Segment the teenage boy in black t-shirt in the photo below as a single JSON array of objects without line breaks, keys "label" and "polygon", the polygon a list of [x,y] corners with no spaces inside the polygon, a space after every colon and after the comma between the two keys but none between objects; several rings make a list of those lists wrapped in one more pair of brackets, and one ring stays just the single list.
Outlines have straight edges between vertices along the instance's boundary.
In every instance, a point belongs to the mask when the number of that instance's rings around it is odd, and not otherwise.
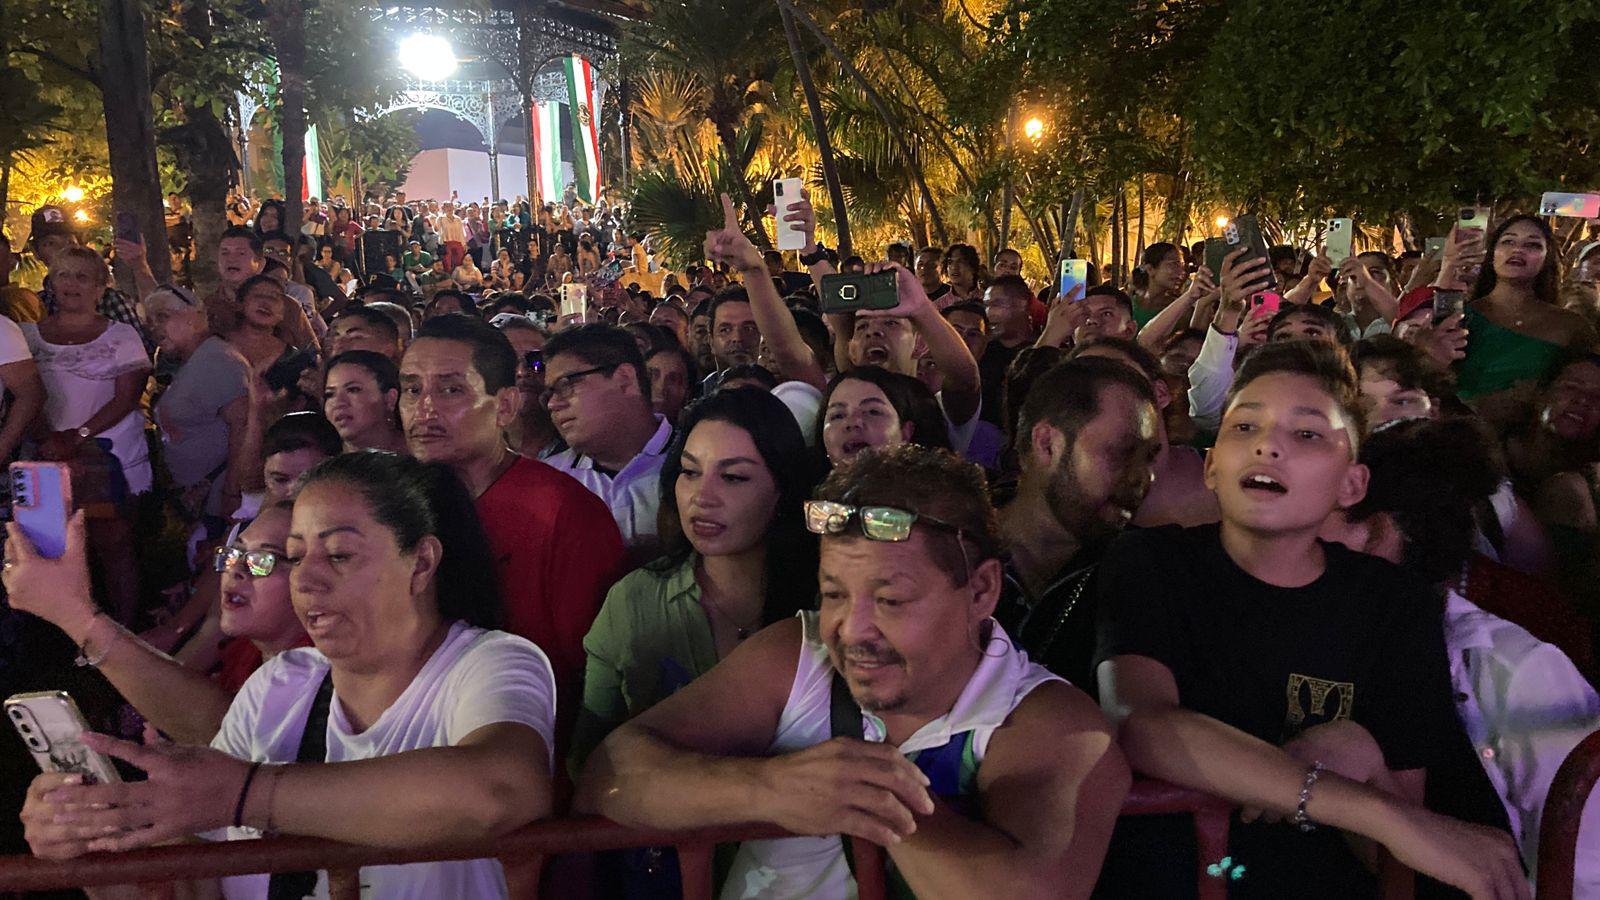
[{"label": "teenage boy in black t-shirt", "polygon": [[1221,506],[1221,524],[1193,529],[1161,528],[1125,535],[1101,562],[1098,676],[1103,708],[1120,726],[1121,745],[1136,771],[1232,800],[1245,810],[1232,835],[1232,865],[1245,867],[1229,888],[1235,897],[1355,897],[1376,895],[1376,881],[1351,848],[1380,842],[1405,865],[1482,897],[1526,897],[1527,889],[1514,848],[1505,834],[1431,813],[1420,805],[1424,770],[1448,748],[1440,737],[1451,729],[1451,687],[1437,615],[1422,584],[1395,565],[1317,540],[1318,530],[1333,510],[1355,504],[1365,493],[1367,473],[1356,461],[1361,406],[1355,375],[1343,352],[1324,343],[1296,340],[1263,347],[1243,366],[1235,382],[1205,475]]}]

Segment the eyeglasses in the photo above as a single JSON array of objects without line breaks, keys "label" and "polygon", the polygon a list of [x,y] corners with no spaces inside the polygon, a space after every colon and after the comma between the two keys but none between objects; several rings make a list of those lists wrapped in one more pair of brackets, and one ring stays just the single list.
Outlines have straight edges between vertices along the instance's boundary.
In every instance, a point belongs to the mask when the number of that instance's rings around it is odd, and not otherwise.
[{"label": "eyeglasses", "polygon": [[913,526],[918,523],[954,534],[963,557],[964,568],[969,578],[972,570],[966,546],[967,534],[961,527],[939,519],[896,507],[884,506],[859,506],[839,502],[814,500],[803,503],[807,529],[818,535],[839,535],[846,532],[853,521],[859,522],[859,531],[870,540],[884,542],[904,542],[910,539]]},{"label": "eyeglasses", "polygon": [[590,375],[603,372],[608,373],[620,367],[621,363],[596,367],[567,374],[555,380],[541,395],[541,403],[547,405],[553,399],[558,398],[564,400],[570,399],[575,391],[578,383],[582,379]]},{"label": "eyeglasses", "polygon": [[278,554],[267,550],[245,550],[234,547],[220,547],[215,551],[213,563],[214,571],[221,573],[231,568],[243,559],[251,576],[259,578],[269,576],[274,570],[279,558]]}]

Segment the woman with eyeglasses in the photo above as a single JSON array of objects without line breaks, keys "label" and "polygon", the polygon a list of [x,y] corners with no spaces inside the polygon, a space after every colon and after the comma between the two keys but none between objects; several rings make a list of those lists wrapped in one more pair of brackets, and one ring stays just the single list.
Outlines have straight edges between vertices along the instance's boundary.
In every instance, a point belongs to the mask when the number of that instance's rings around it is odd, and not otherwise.
[{"label": "woman with eyeglasses", "polygon": [[290,603],[288,567],[281,562],[290,524],[290,503],[265,508],[230,546],[218,548],[212,564],[221,575],[221,632],[231,639],[223,645],[221,669],[212,676],[185,665],[154,648],[99,609],[92,596],[86,561],[82,513],[72,518],[65,552],[59,559],[42,558],[16,523],[8,524],[8,546],[3,578],[11,606],[41,617],[62,630],[79,647],[81,663],[94,666],[148,722],[180,744],[207,744],[216,736],[235,693],[260,663],[289,648],[304,645],[309,641]]},{"label": "woman with eyeglasses", "polygon": [[[47,859],[137,848],[199,833],[241,840],[276,832],[387,848],[484,841],[550,813],[555,681],[545,654],[525,639],[495,629],[502,612],[489,546],[466,488],[447,468],[388,453],[367,451],[340,455],[309,471],[296,498],[284,550],[292,603],[315,645],[281,652],[251,677],[230,706],[211,748],[138,745],[97,734],[84,735],[84,744],[146,770],[149,781],[84,786],[52,772],[35,778],[21,814],[33,853]],[[386,900],[507,897],[501,864],[489,859],[368,867],[359,872],[365,895]],[[225,878],[222,890],[228,898],[325,895],[318,872]]]},{"label": "woman with eyeglasses", "polygon": [[381,354],[366,350],[350,350],[329,359],[323,383],[323,413],[339,433],[346,451],[373,449],[401,453],[408,453],[398,414],[399,380],[398,369],[392,360]]}]

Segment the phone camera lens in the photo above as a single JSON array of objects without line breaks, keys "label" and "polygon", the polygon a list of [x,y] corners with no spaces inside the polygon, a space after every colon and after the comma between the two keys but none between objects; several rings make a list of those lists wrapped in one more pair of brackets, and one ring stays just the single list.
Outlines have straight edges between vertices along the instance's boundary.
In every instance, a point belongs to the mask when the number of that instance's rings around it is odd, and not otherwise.
[{"label": "phone camera lens", "polygon": [[14,719],[20,721],[23,717],[21,710],[17,708],[11,708],[9,711],[10,716]]},{"label": "phone camera lens", "polygon": [[25,734],[31,734],[33,729],[30,725],[24,722],[19,722],[18,727]]}]

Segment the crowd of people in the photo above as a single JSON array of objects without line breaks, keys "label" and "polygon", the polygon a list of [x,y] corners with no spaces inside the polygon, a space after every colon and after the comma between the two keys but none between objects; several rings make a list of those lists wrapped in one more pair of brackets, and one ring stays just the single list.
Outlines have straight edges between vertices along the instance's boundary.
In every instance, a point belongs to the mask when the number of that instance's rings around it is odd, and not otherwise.
[{"label": "crowd of people", "polygon": [[[1095,277],[1063,294],[1025,279],[1017,251],[890,244],[879,263],[820,247],[808,198],[773,213],[806,234],[796,255],[759,249],[728,197],[701,264],[666,273],[617,207],[409,201],[401,194],[352,209],[310,201],[299,236],[284,235],[281,201],[240,202],[212,253],[221,284],[205,295],[151,277],[140,244],[117,242],[131,295],[56,206],[35,212],[26,247],[48,271],[42,292],[2,289],[0,457],[69,462],[76,505],[63,556],[46,559],[10,525],[3,574],[13,684],[55,689],[93,669],[116,697],[84,742],[143,775],[117,784],[47,771],[13,799],[31,852],[58,859],[197,836],[223,841],[291,833],[393,848],[484,838],[569,810],[662,830],[765,821],[797,836],[730,847],[721,876],[726,898],[852,897],[852,839],[886,847],[893,890],[904,896],[1190,897],[1203,877],[1224,878],[1233,897],[1362,897],[1408,881],[1423,896],[1528,897],[1546,796],[1557,765],[1600,721],[1595,644],[1600,628],[1600,366],[1594,320],[1600,242],[1563,254],[1544,218],[1507,214],[1487,230],[1453,227],[1437,257],[1234,250],[1213,272],[1200,246],[1149,245],[1125,290]],[[1160,778],[1236,805],[1228,856],[1197,876],[1195,840],[1183,817],[1118,817],[1133,777]],[[363,869],[363,897],[504,897],[500,864],[479,860]],[[597,896],[674,897],[679,874],[670,848],[601,854],[559,874]],[[820,281],[834,272],[893,273],[894,308],[823,311]],[[318,872],[225,879],[227,897],[301,896],[327,888]],[[1577,895],[1600,897],[1600,811],[1581,832]],[[374,266],[363,248],[373,232],[399,232],[407,248]],[[0,242],[0,278],[12,271],[12,245]]]}]

